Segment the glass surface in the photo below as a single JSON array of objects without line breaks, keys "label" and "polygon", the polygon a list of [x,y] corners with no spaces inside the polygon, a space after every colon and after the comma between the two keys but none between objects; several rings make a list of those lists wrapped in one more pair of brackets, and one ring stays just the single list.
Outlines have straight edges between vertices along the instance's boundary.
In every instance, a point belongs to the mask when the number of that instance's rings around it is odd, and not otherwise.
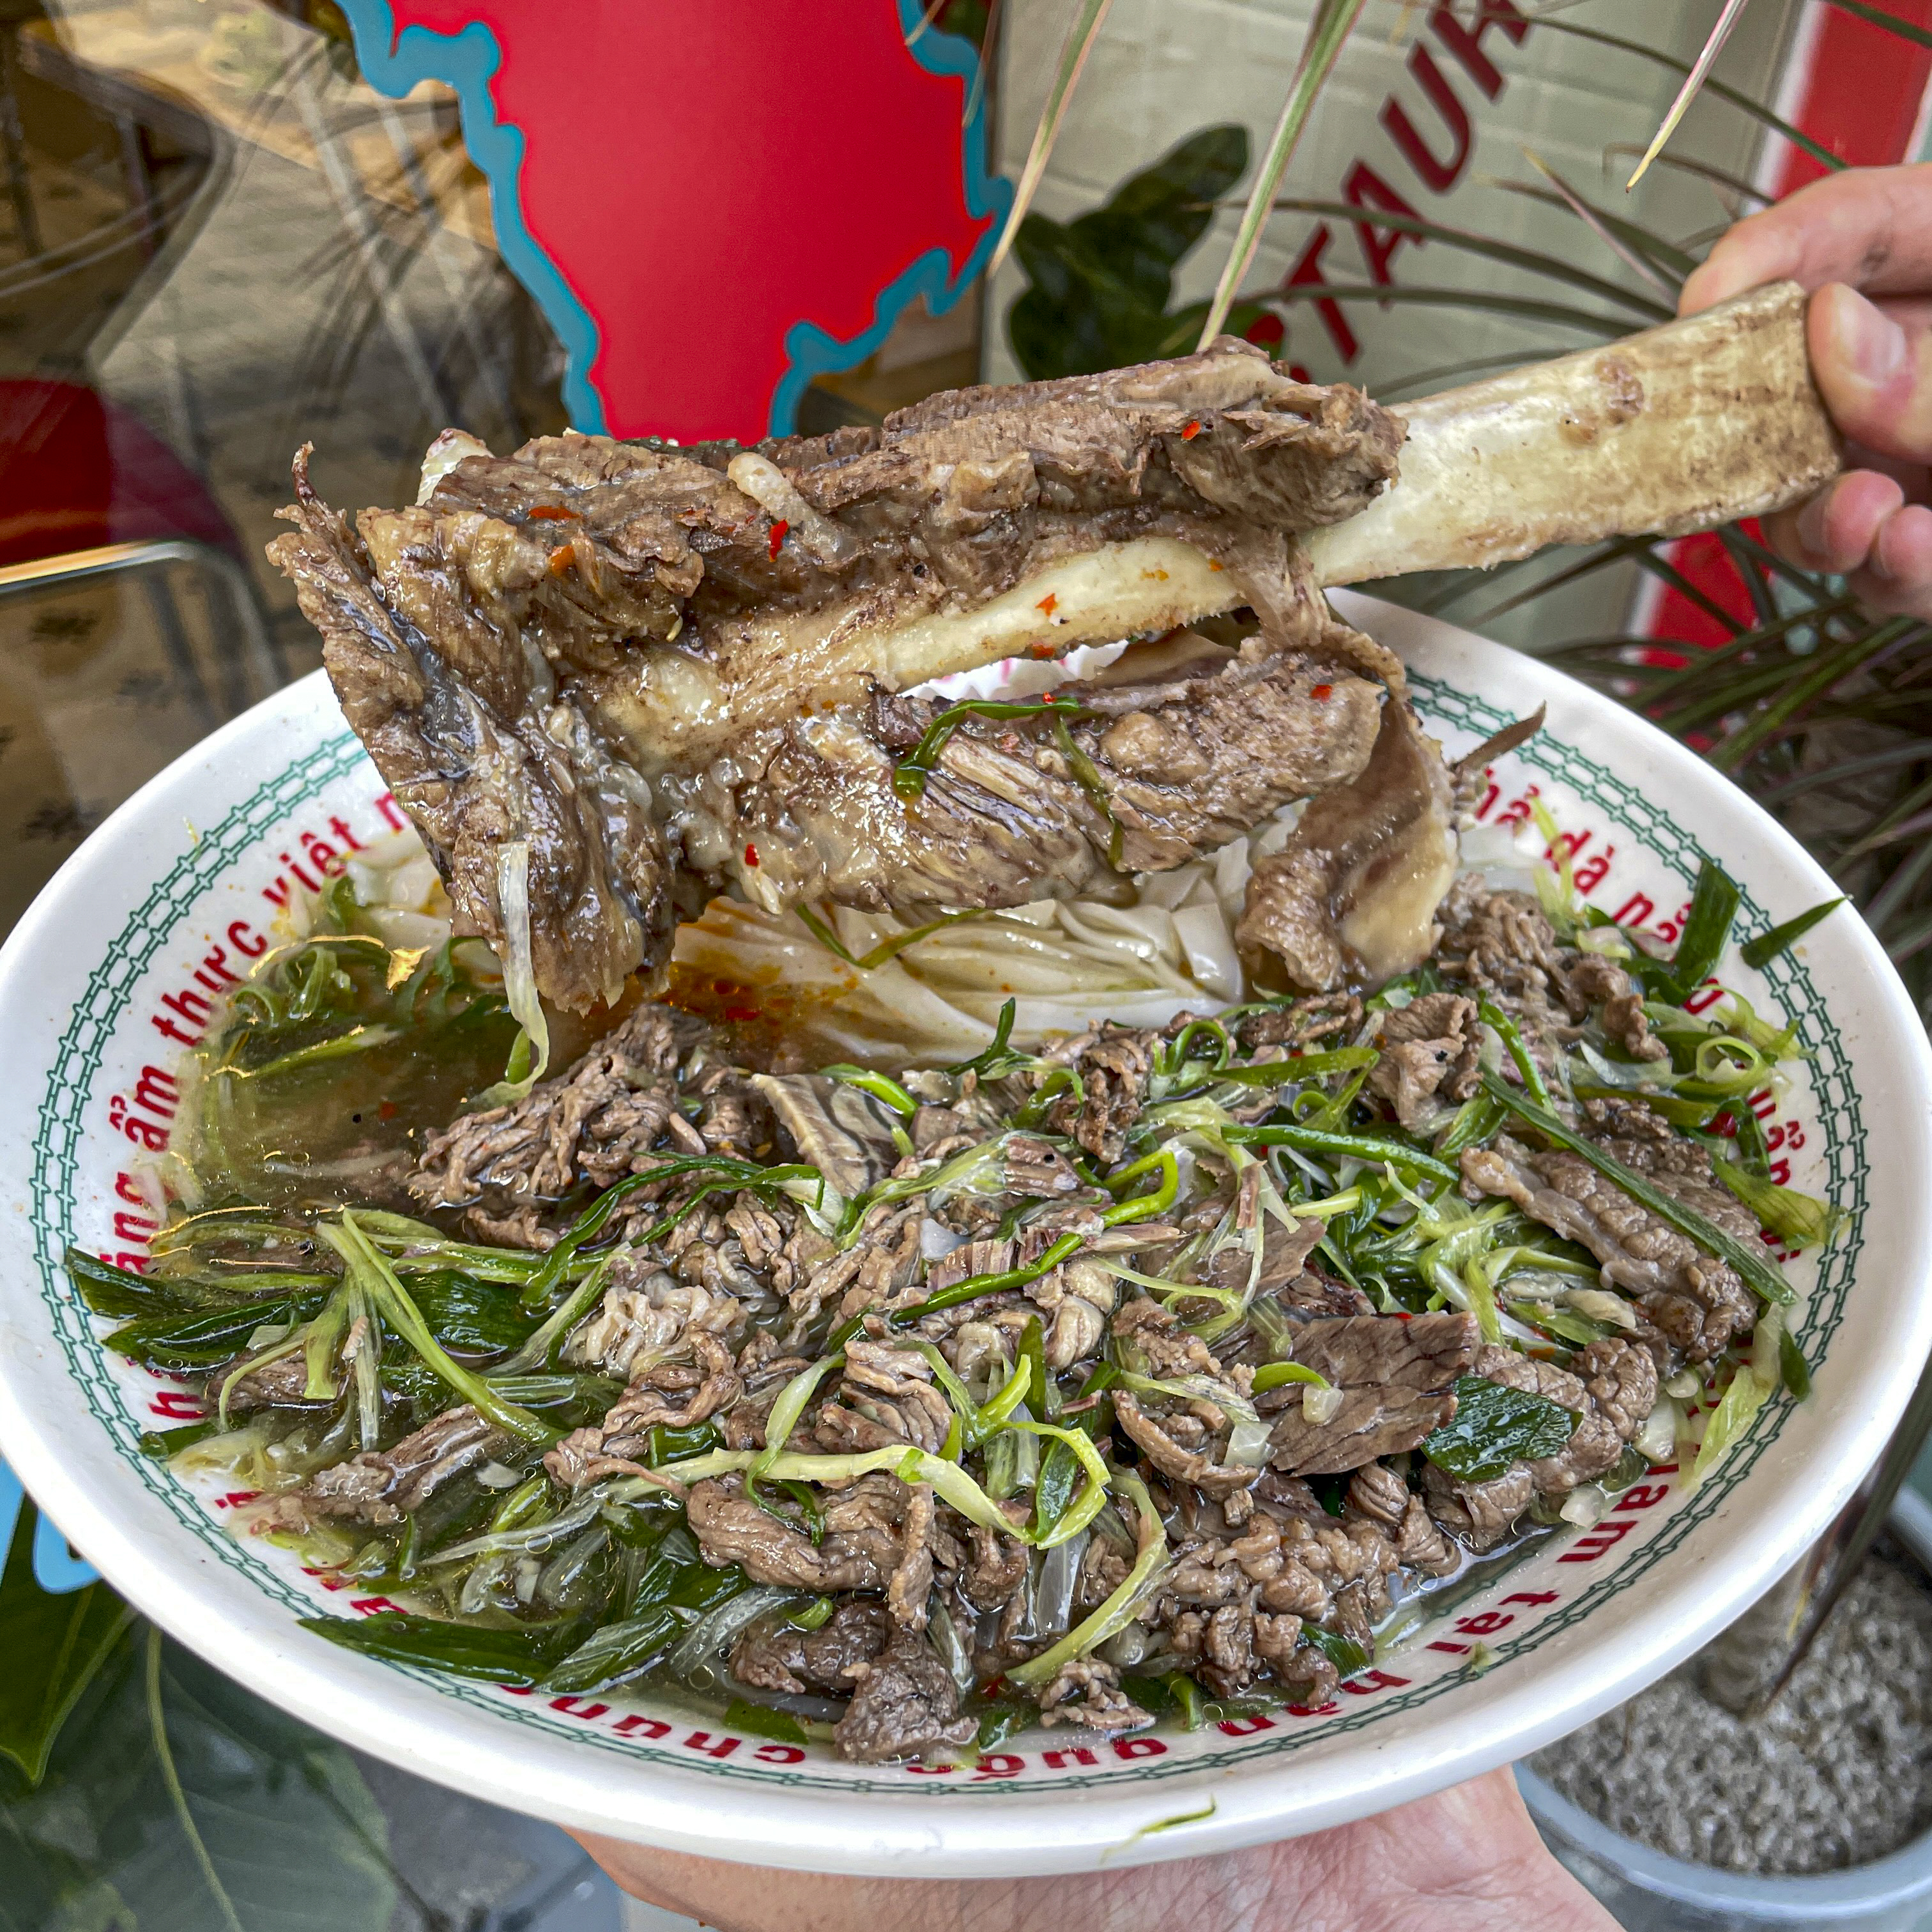
[{"label": "glass surface", "polygon": [[[453,95],[430,83],[391,101],[360,79],[341,18],[327,0],[277,7],[224,0],[126,0],[112,4],[0,0],[0,932],[88,832],[142,783],[224,721],[320,662],[317,643],[262,549],[277,532],[296,446],[314,441],[318,483],[344,503],[410,501],[423,446],[445,424],[461,424],[501,449],[563,427],[561,352],[548,325],[496,254],[484,182],[464,149]],[[81,1697],[37,1790],[0,1758],[0,1922],[11,1932],[219,1932],[229,1923],[204,1886],[159,1768],[152,1687],[187,1802],[249,1932],[349,1924],[382,1932],[595,1932],[682,1923],[624,1900],[565,1835],[344,1751],[165,1646],[149,1685],[146,1630],[137,1626]],[[78,1605],[89,1574],[49,1525],[38,1538],[39,1607]],[[250,1817],[266,1860],[288,1865],[286,1883],[238,1891],[220,1834],[235,1815]],[[0,1550],[6,1546],[19,1492],[0,1466]],[[17,1574],[0,1612],[25,1600]]]}]

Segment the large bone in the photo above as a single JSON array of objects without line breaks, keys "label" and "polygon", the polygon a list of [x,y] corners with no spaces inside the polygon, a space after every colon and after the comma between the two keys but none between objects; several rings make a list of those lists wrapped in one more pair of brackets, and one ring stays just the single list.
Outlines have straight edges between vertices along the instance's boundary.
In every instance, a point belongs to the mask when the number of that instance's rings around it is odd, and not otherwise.
[{"label": "large bone", "polygon": [[[1804,340],[1804,292],[1786,281],[1604,346],[1522,368],[1406,406],[1400,478],[1364,512],[1303,537],[1316,582],[1324,589],[1430,570],[1496,566],[1552,545],[1582,545],[1630,535],[1684,535],[1802,502],[1842,467],[1842,447],[1811,377]],[[900,678],[970,668],[1048,642],[1057,649],[1218,614],[1239,601],[1220,568],[1190,544],[1162,538],[1108,545],[1022,584],[980,610],[924,623],[889,654]],[[1054,593],[1055,628],[1045,632],[1036,613],[1044,591]]]},{"label": "large bone", "polygon": [[1400,478],[1364,512],[1306,536],[1304,545],[1321,584],[1337,586],[1430,570],[1498,565],[1552,545],[1579,545],[1628,536],[1678,536],[1803,500],[1841,467],[1842,448],[1810,375],[1804,338],[1804,294],[1796,283],[1772,284],[1688,319],[1666,324],[1603,347],[1520,369],[1408,406]]}]

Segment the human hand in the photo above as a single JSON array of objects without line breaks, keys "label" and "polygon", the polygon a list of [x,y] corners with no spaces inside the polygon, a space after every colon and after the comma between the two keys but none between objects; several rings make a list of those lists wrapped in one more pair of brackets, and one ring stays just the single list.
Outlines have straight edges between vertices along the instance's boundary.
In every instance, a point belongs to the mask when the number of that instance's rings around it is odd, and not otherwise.
[{"label": "human hand", "polygon": [[1850,468],[1804,505],[1766,518],[1767,532],[1779,554],[1803,568],[1846,574],[1856,593],[1874,610],[1932,616],[1932,163],[1840,172],[1734,225],[1683,286],[1678,310],[1687,316],[1753,287],[1789,278],[1814,292],[1806,324],[1813,370],[1828,411],[1847,440]]},{"label": "human hand", "polygon": [[983,1880],[843,1879],[724,1863],[579,1834],[580,1841],[620,1886],[638,1897],[727,1932],[1191,1932],[1208,1926],[1222,1932],[1616,1932],[1615,1922],[1544,1850],[1507,1768],[1379,1816],[1302,1838],[1216,1856],[1062,1877]]}]

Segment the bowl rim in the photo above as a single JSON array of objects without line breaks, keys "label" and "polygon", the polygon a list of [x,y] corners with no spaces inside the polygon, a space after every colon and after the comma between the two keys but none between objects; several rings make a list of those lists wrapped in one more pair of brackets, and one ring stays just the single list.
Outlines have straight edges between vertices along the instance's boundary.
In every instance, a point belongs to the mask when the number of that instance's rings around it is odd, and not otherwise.
[{"label": "bowl rim", "polygon": [[[1813,1453],[1824,1468],[1794,1514],[1771,1517],[1762,1499],[1749,1497],[1752,1538],[1734,1527],[1726,1562],[1664,1586],[1646,1577],[1613,1660],[1596,1647],[1498,1666],[1479,1706],[1420,1717],[1397,1743],[1368,1729],[1321,1760],[1318,1790],[1292,1756],[1052,1794],[1021,1786],[956,1789],[942,1808],[761,1785],[728,1788],[654,1758],[620,1778],[574,1739],[516,1732],[391,1670],[310,1639],[250,1584],[256,1612],[208,1612],[208,1558],[188,1564],[144,1547],[133,1505],[117,1508],[118,1484],[94,1492],[63,1466],[58,1441],[14,1398],[14,1379],[26,1372],[0,1325],[0,1450],[84,1556],[157,1623],[216,1666],[324,1731],[424,1776],[568,1825],[681,1851],[783,1868],[885,1875],[1042,1874],[1201,1855],[1322,1828],[1393,1807],[1538,1748],[1666,1671],[1752,1600],[1828,1520],[1881,1448],[1932,1340],[1932,1219],[1925,1200],[1906,1203],[1920,1236],[1899,1312],[1910,1344],[1866,1377],[1857,1414],[1835,1413]],[[62,867],[0,950],[0,1017],[20,1009],[66,920],[116,859],[132,826],[171,812],[172,798],[220,770],[230,750],[333,703],[318,671],[232,721],[135,793]],[[1828,877],[1762,809],[1657,727],[1546,664],[1526,661],[1533,679],[1562,695],[1569,740],[1587,727],[1652,766],[1660,790],[1719,809],[1734,843],[1773,850],[1799,904],[1836,891]],[[1424,644],[1465,690],[1490,689],[1515,654],[1442,622],[1356,594],[1339,594],[1336,605],[1391,645]],[[1932,1051],[1895,972],[1860,921],[1843,940],[1856,961],[1861,997],[1907,1064],[1906,1083],[1932,1103]],[[1031,1824],[1024,1846],[1012,1846],[1015,1796],[1025,1792]],[[1214,1810],[1148,1837],[1205,1792]],[[1928,1119],[1916,1118],[1892,1137],[1926,1148]],[[646,1801],[620,1814],[614,1795],[641,1791]],[[1456,675],[1457,660],[1472,660],[1489,675]]]}]

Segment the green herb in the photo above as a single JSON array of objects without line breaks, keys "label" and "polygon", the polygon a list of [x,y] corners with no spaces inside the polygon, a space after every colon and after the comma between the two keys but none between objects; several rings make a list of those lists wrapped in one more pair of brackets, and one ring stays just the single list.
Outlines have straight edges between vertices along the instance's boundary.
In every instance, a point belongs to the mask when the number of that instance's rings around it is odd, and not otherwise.
[{"label": "green herb", "polygon": [[298,1619],[301,1627],[346,1648],[388,1661],[440,1670],[452,1675],[514,1688],[532,1688],[542,1680],[548,1665],[568,1646],[574,1625],[546,1624],[505,1629],[458,1623],[406,1612],[383,1611],[360,1618],[319,1617]]},{"label": "green herb", "polygon": [[819,1596],[809,1604],[787,1616],[785,1621],[791,1627],[808,1633],[820,1628],[830,1620],[836,1608],[833,1600],[829,1596]]},{"label": "green herb", "polygon": [[1825,901],[1745,943],[1740,947],[1740,957],[1747,966],[1760,970],[1800,939],[1840,906],[1848,902],[1842,896]]},{"label": "green herb", "polygon": [[723,1724],[728,1730],[740,1731],[792,1744],[802,1745],[808,1742],[808,1735],[802,1723],[794,1714],[772,1707],[756,1704],[742,1698],[734,1697],[724,1712]]},{"label": "green herb", "polygon": [[958,1079],[972,1073],[982,1084],[1016,1072],[1030,1070],[1038,1064],[1037,1057],[1010,1049],[1010,1042],[1016,1016],[1017,1000],[1011,998],[1004,1001],[997,1018],[993,1039],[982,1052],[969,1060],[947,1066],[942,1070]]},{"label": "green herb", "polygon": [[1314,1624],[1304,1624],[1303,1634],[1308,1642],[1320,1652],[1345,1679],[1366,1667],[1370,1660],[1369,1654],[1355,1640]]},{"label": "green herb", "polygon": [[638,1676],[659,1663],[688,1628],[692,1613],[680,1608],[662,1604],[602,1628],[548,1670],[537,1687],[548,1693],[580,1695],[608,1689]]},{"label": "green herb", "polygon": [[1464,1376],[1455,1382],[1456,1412],[1451,1420],[1432,1433],[1421,1444],[1422,1452],[1432,1463],[1467,1483],[1484,1483],[1501,1477],[1517,1460],[1531,1461],[1558,1454],[1567,1445],[1580,1419],[1576,1414],[1540,1395],[1477,1376]]},{"label": "green herb", "polygon": [[142,1455],[157,1460],[166,1461],[187,1448],[226,1432],[218,1419],[211,1417],[206,1420],[159,1432],[143,1432],[138,1443]]},{"label": "green herb", "polygon": [[819,944],[845,964],[860,971],[871,971],[884,964],[914,944],[952,924],[983,916],[979,908],[946,914],[908,932],[889,936],[862,956],[854,956],[842,942],[830,925],[805,905],[794,908],[797,917]]},{"label": "green herb", "polygon": [[1481,1077],[1486,1090],[1545,1138],[1585,1160],[1635,1201],[1716,1258],[1729,1264],[1762,1299],[1785,1306],[1796,1299],[1792,1287],[1771,1264],[1693,1209],[1665,1193],[1604,1150],[1486,1072]]},{"label": "green herb", "polygon": [[1479,1008],[1480,1018],[1496,1030],[1503,1042],[1526,1088],[1538,1106],[1547,1109],[1552,1102],[1543,1075],[1514,1023],[1492,1001],[1484,998]]},{"label": "green herb", "polygon": [[950,706],[936,716],[911,752],[896,765],[892,779],[893,790],[903,800],[914,801],[922,795],[930,773],[948,740],[969,717],[978,716],[996,722],[1051,716],[1064,719],[1084,715],[1084,708],[1074,700],[1048,699],[1016,702],[968,700]]},{"label": "green herb", "polygon": [[1762,1124],[1754,1109],[1747,1104],[1732,1109],[1732,1116],[1736,1126],[1736,1157],[1737,1164],[1748,1174],[1768,1180],[1770,1174],[1769,1152]]},{"label": "green herb", "polygon": [[1040,1713],[1037,1707],[1028,1701],[1008,1700],[994,1702],[980,1714],[975,1741],[976,1748],[984,1753],[1039,1721]]}]

